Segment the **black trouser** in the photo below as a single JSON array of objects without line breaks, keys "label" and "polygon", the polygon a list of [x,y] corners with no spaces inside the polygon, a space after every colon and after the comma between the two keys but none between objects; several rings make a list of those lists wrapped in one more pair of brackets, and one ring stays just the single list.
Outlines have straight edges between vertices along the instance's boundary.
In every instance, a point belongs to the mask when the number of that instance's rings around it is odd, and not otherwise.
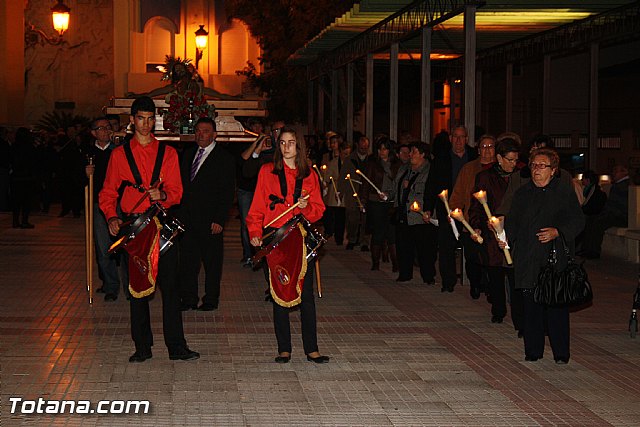
[{"label": "black trouser", "polygon": [[480,252],[483,247],[471,239],[470,233],[464,232],[460,232],[460,240],[459,240],[463,247],[465,259],[465,271],[466,275],[469,280],[472,291],[476,290],[478,292],[482,289],[482,271],[483,267],[480,262]]},{"label": "black trouser", "polygon": [[28,223],[29,216],[31,208],[31,203],[34,193],[34,189],[35,185],[34,182],[26,180],[13,180],[11,183],[11,196],[13,215],[13,225],[16,226]]},{"label": "black trouser", "polygon": [[203,304],[209,304],[217,307],[219,303],[220,289],[223,261],[223,233],[213,234],[207,229],[195,229],[184,233],[183,239],[180,244],[180,295],[183,304],[196,305],[199,299],[198,294],[198,280],[201,263],[205,271],[205,293],[202,299]]},{"label": "black trouser", "polygon": [[570,334],[569,311],[567,307],[548,307],[538,304],[533,301],[533,293],[531,289],[523,290],[524,312],[524,339],[525,355],[531,357],[538,358],[543,356],[545,343],[545,316],[548,330],[549,339],[553,354],[555,359],[569,359],[570,355]]},{"label": "black trouser", "polygon": [[451,226],[444,220],[440,222],[437,233],[438,241],[438,256],[439,270],[442,281],[442,288],[453,288],[457,281],[457,275],[455,251],[459,245],[453,233]]},{"label": "black trouser", "polygon": [[315,273],[315,260],[307,265],[307,272],[304,278],[301,297],[301,303],[294,308],[290,308],[282,307],[273,301],[273,317],[275,333],[277,340],[279,354],[284,352],[291,353],[292,350],[289,313],[294,309],[299,307],[301,319],[301,326],[304,352],[307,354],[318,351],[317,338],[316,314],[313,284]]},{"label": "black trouser", "polygon": [[437,250],[437,231],[435,226],[431,224],[422,224],[409,226],[405,224],[398,224],[396,227],[396,242],[399,272],[399,279],[404,280],[410,280],[413,276],[413,264],[417,253],[421,276],[424,282],[429,282],[434,280],[435,274],[435,265]]},{"label": "black trouser", "polygon": [[333,232],[335,241],[337,245],[342,245],[343,243],[345,231],[345,224],[346,220],[344,207],[338,207],[328,206],[326,210],[327,214],[332,218],[333,226]]},{"label": "black trouser", "polygon": [[[156,283],[161,293],[162,299],[163,329],[165,342],[170,354],[181,347],[186,347],[186,342],[184,336],[177,277],[178,268],[179,250],[174,246],[161,256],[159,260],[159,268]],[[151,328],[148,296],[141,298],[132,297],[130,301],[131,323],[131,334],[137,350],[148,351],[153,344],[153,337]]]},{"label": "black trouser", "polygon": [[628,221],[624,218],[619,217],[603,211],[601,214],[588,217],[582,237],[582,251],[590,255],[600,255],[603,240],[605,232],[608,228],[615,227],[627,227]]},{"label": "black trouser", "polygon": [[381,202],[369,201],[367,204],[367,228],[371,230],[371,245],[374,246],[376,245],[381,246],[385,241],[389,244],[395,244],[395,228],[390,223],[390,217],[392,206],[392,204],[387,202]]},{"label": "black trouser", "polygon": [[491,296],[491,310],[492,316],[497,316],[501,318],[505,317],[507,313],[506,300],[507,302],[505,287],[505,276],[508,281],[512,321],[516,330],[522,330],[523,324],[522,292],[515,289],[515,281],[513,269],[500,266],[486,266],[489,278],[489,292]]}]

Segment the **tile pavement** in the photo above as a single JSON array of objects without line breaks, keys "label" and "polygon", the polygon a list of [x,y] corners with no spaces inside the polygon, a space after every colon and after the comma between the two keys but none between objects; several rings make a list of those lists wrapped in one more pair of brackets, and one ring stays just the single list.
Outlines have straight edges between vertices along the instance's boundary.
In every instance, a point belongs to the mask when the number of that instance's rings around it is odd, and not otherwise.
[{"label": "tile pavement", "polygon": [[[333,358],[327,366],[308,363],[302,354],[297,313],[292,316],[294,352],[292,362],[284,366],[272,363],[276,352],[269,303],[263,302],[263,274],[241,268],[237,220],[228,225],[221,306],[216,312],[187,312],[184,316],[188,344],[203,355],[197,362],[170,362],[163,344],[159,297],[151,303],[152,325],[155,335],[154,358],[142,364],[126,363],[133,349],[129,335],[128,304],[122,297],[108,304],[98,295],[92,306],[88,304],[84,281],[83,223],[81,219],[34,216],[35,230],[11,229],[9,214],[0,214],[0,285],[3,291],[0,306],[0,361],[1,425],[138,426],[179,425],[235,426],[307,425],[422,426],[507,426],[568,425],[575,426],[639,426],[640,338],[631,340],[626,329],[637,279],[637,266],[612,260],[591,261],[587,266],[597,295],[592,307],[572,314],[572,360],[567,366],[554,365],[548,346],[544,359],[536,363],[524,363],[522,345],[509,322],[491,325],[489,307],[484,299],[470,300],[467,287],[457,287],[452,295],[414,281],[396,285],[387,263],[380,272],[370,272],[366,253],[344,250],[329,242],[322,258],[323,298],[317,300],[320,350]],[[151,413],[134,415],[86,415],[10,414],[9,396],[26,399],[75,399],[92,401],[138,399],[151,401]]]}]

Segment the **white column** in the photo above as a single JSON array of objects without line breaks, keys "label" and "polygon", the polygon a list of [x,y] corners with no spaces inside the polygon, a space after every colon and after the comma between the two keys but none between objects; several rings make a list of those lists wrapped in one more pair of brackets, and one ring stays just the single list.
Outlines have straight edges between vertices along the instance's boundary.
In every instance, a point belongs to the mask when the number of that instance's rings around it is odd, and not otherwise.
[{"label": "white column", "polygon": [[421,32],[421,141],[429,143],[431,139],[432,95],[431,68],[431,64],[430,55],[431,51],[432,29],[425,26]]},{"label": "white column", "polygon": [[354,109],[353,93],[354,79],[354,66],[352,62],[347,64],[347,100],[346,123],[346,133],[352,137],[353,133]]},{"label": "white column", "polygon": [[543,62],[543,70],[542,93],[542,133],[548,135],[550,132],[550,109],[551,105],[550,98],[550,84],[551,62],[551,55],[544,55]]},{"label": "white column", "polygon": [[465,6],[464,19],[465,44],[464,61],[464,124],[468,131],[471,140],[473,140],[475,125],[475,80],[476,58],[476,31],[475,27],[476,21],[476,6],[472,5]]},{"label": "white column", "polygon": [[590,56],[590,85],[589,108],[589,159],[588,164],[590,169],[597,170],[597,154],[598,132],[598,95],[599,65],[599,46],[596,42],[591,45]]},{"label": "white column", "polygon": [[367,54],[365,66],[366,68],[366,82],[365,115],[365,133],[369,138],[373,138],[373,121],[374,101],[373,94],[374,72],[374,63],[372,54]]},{"label": "white column", "polygon": [[397,141],[398,131],[398,83],[399,85],[398,76],[399,66],[398,61],[399,47],[399,43],[393,43],[390,47],[390,73],[389,77],[390,91],[390,100],[389,104],[390,108],[389,117],[389,133],[390,139]]},{"label": "white column", "polygon": [[513,63],[508,63],[506,67],[505,86],[505,131],[512,131],[513,103]]}]

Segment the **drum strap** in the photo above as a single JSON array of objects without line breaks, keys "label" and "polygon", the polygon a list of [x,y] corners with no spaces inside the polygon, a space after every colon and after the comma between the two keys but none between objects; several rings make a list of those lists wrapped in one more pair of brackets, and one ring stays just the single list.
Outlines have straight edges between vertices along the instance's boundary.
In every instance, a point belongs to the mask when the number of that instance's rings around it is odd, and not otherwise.
[{"label": "drum strap", "polygon": [[[146,191],[143,186],[140,172],[135,162],[135,161],[130,144],[125,144],[124,146],[125,155],[134,179],[135,183],[132,183],[128,181],[123,181],[122,186],[131,186],[142,192]],[[157,154],[151,179],[151,184],[156,183],[159,177],[166,147],[166,144],[161,142],[159,145]]]},{"label": "drum strap", "polygon": [[[285,203],[285,200],[288,193],[285,173],[284,170],[279,170],[277,174],[279,179],[280,188],[282,196],[281,198],[274,194],[269,195],[269,199],[271,200],[270,206],[270,210],[274,210],[276,205],[280,203]],[[302,190],[302,186],[303,178],[296,178],[294,191],[293,198],[294,202],[300,197]]]}]

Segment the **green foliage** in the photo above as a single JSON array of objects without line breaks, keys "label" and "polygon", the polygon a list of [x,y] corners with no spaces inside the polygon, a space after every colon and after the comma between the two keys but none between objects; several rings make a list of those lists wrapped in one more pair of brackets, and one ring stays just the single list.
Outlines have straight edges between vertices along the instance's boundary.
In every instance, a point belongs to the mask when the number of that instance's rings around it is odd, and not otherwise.
[{"label": "green foliage", "polygon": [[271,117],[289,122],[296,121],[306,121],[307,95],[306,68],[295,67],[287,63],[287,58],[332,22],[353,6],[354,0],[229,0],[225,2],[228,15],[243,21],[248,25],[253,36],[257,38],[263,52],[261,62],[265,67],[265,72],[259,75],[255,74],[255,67],[252,63],[236,74],[247,76],[250,82],[270,95],[269,108]]},{"label": "green foliage", "polygon": [[80,124],[84,127],[90,127],[91,119],[85,116],[79,115],[74,115],[68,112],[56,110],[44,114],[35,126],[37,130],[43,130],[56,133],[60,129],[65,129],[71,126],[75,126],[76,124]]}]

